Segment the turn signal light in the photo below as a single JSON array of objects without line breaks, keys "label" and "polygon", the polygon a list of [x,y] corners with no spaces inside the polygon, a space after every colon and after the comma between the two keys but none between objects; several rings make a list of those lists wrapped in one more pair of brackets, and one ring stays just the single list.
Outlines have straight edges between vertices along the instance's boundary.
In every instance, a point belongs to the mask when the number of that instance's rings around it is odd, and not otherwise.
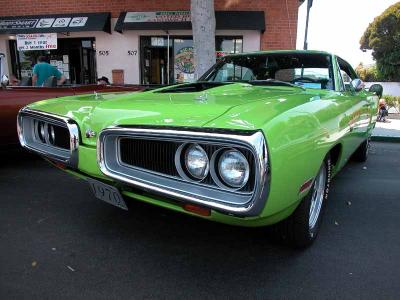
[{"label": "turn signal light", "polygon": [[210,216],[211,214],[211,210],[208,208],[207,208],[192,204],[184,204],[183,207],[183,209],[189,212],[203,216]]}]

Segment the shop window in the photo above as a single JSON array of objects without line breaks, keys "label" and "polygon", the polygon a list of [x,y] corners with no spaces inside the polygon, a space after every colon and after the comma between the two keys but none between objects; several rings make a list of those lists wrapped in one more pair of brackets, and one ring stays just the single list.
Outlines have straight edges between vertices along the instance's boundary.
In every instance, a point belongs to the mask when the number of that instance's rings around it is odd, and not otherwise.
[{"label": "shop window", "polygon": [[44,55],[48,58],[50,64],[54,65],[57,69],[61,71],[66,78],[66,82],[70,84],[87,84],[96,83],[97,76],[96,67],[96,60],[94,42],[94,38],[69,38],[65,39],[58,39],[58,49],[43,51],[17,51],[16,42],[15,40],[9,40],[12,65],[12,70],[16,77],[26,83],[32,75],[33,68],[37,61],[37,57]]},{"label": "shop window", "polygon": [[217,36],[216,39],[216,45],[217,57],[220,57],[228,54],[241,53],[243,50],[243,39],[240,37],[225,37]]},{"label": "shop window", "polygon": [[[165,36],[143,36],[140,38],[141,60],[141,84],[151,84],[160,85],[187,82],[192,82],[196,80],[194,76],[194,63],[193,40],[191,36],[173,36],[169,38]],[[236,37],[216,36],[216,53],[217,59],[228,54],[243,52],[243,41],[242,37]]]}]

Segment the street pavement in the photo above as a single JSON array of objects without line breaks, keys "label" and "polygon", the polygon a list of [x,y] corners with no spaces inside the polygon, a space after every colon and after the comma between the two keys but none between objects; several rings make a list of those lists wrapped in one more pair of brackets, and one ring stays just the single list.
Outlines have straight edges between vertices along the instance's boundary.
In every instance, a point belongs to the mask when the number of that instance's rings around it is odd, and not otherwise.
[{"label": "street pavement", "polygon": [[398,138],[400,141],[400,119],[396,118],[388,118],[386,122],[377,122],[372,134],[374,138],[375,137],[381,137]]},{"label": "street pavement", "polygon": [[349,163],[333,181],[329,201],[319,237],[313,246],[303,251],[292,250],[273,241],[267,230],[232,227],[182,215],[142,203],[134,203],[128,213],[94,198],[87,184],[59,171],[38,158],[18,152],[1,156],[0,171],[0,299],[139,299],[143,298],[194,299],[238,298],[285,299],[400,299],[400,143],[375,143],[367,163]]}]

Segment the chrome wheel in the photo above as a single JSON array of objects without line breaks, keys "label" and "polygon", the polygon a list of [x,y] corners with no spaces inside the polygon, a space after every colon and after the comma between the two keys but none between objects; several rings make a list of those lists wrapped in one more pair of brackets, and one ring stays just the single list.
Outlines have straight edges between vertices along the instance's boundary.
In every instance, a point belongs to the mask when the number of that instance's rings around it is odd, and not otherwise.
[{"label": "chrome wheel", "polygon": [[317,223],[321,210],[324,199],[326,183],[326,168],[325,164],[323,164],[319,171],[314,183],[309,214],[309,228],[310,232],[313,230]]}]

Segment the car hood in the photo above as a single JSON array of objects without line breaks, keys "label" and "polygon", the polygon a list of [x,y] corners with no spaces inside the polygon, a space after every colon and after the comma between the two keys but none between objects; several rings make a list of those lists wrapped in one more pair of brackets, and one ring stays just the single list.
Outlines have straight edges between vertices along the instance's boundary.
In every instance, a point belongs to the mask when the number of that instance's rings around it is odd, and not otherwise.
[{"label": "car hood", "polygon": [[162,89],[152,91],[123,94],[118,93],[108,94],[96,94],[73,96],[41,101],[30,105],[29,108],[64,116],[74,119],[80,126],[84,143],[95,145],[95,141],[86,139],[84,133],[89,129],[99,133],[102,129],[113,126],[134,125],[168,126],[185,127],[206,127],[251,130],[259,128],[264,122],[281,112],[299,104],[300,99],[307,98],[305,91],[295,87],[266,87],[254,86],[243,83],[234,83],[215,87],[197,92],[169,92]]}]

